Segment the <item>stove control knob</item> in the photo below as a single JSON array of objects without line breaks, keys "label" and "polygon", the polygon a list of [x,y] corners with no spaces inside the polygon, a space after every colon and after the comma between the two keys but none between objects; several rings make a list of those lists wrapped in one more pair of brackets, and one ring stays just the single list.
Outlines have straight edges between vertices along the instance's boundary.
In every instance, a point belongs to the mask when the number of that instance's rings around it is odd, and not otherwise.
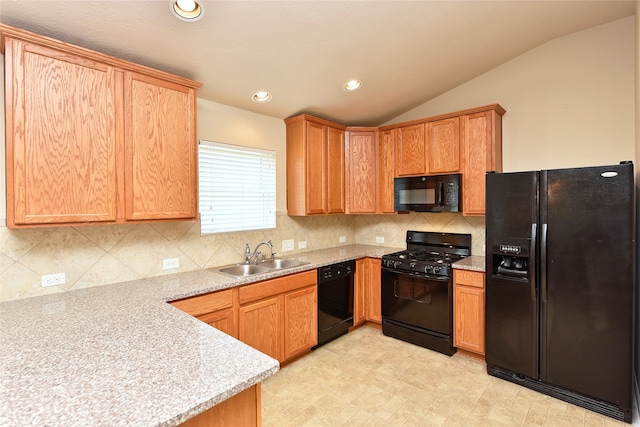
[{"label": "stove control knob", "polygon": [[437,267],[433,267],[433,273],[436,274],[440,272],[441,268],[442,267],[435,266]]},{"label": "stove control knob", "polygon": [[411,262],[410,264],[410,268],[413,269],[416,267],[416,263],[415,262]]}]

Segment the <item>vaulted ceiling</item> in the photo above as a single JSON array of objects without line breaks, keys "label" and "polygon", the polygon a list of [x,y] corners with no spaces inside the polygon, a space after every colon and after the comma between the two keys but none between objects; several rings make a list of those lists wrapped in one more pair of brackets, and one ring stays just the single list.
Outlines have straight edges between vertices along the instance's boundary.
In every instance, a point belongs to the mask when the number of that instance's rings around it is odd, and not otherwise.
[{"label": "vaulted ceiling", "polygon": [[[205,14],[201,20],[191,23],[178,20],[170,11],[170,0],[30,1],[0,0],[0,18],[1,22],[199,81],[204,84],[197,95],[201,98],[282,119],[303,112],[349,125],[378,125],[431,99],[537,46],[558,37],[632,15],[635,11],[635,1],[501,1],[237,1],[204,0]],[[250,97],[258,90],[270,91],[274,99],[265,104],[255,104]],[[360,79],[364,85],[357,92],[346,92],[342,87],[349,79]]]}]

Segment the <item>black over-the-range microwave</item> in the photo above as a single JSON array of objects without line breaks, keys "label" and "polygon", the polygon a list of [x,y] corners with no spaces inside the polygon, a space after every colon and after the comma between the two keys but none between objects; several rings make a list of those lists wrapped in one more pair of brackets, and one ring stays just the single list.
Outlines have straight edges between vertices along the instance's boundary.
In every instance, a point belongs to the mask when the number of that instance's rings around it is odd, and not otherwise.
[{"label": "black over-the-range microwave", "polygon": [[435,212],[459,212],[461,209],[461,203],[460,174],[452,174],[448,175],[423,176],[394,178],[394,207],[396,211]]}]

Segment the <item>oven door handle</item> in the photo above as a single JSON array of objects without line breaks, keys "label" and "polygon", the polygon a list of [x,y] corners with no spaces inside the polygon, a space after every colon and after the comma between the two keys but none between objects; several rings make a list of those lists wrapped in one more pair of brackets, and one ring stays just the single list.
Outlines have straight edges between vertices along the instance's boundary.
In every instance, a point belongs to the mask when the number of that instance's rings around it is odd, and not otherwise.
[{"label": "oven door handle", "polygon": [[433,275],[426,273],[406,271],[403,271],[386,268],[383,268],[384,271],[387,271],[392,273],[413,276],[423,278],[436,281],[445,282],[449,282],[449,276],[443,276]]}]

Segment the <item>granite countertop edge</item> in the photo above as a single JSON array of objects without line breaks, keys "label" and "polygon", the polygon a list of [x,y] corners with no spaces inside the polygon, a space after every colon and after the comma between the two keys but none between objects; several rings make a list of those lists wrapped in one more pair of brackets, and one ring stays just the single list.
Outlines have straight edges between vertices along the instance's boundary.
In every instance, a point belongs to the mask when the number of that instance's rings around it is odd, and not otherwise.
[{"label": "granite countertop edge", "polygon": [[304,261],[305,265],[244,278],[233,278],[209,269],[185,272],[0,303],[0,401],[0,424],[29,425],[108,425],[175,426],[275,374],[279,369],[278,361],[205,324],[172,306],[167,302],[318,268],[329,264],[367,257],[377,257],[402,249],[365,245],[346,245],[281,257]]},{"label": "granite countertop edge", "polygon": [[472,255],[452,264],[453,269],[467,270],[472,271],[485,272],[485,256],[474,256]]}]

